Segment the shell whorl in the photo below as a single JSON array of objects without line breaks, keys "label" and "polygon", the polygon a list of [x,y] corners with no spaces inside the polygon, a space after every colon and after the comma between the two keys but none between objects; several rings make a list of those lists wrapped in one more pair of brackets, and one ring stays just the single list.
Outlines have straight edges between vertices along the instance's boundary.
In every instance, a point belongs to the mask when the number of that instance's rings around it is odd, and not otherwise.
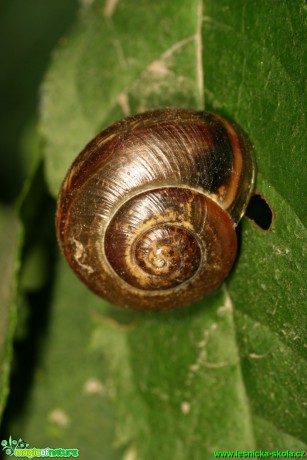
[{"label": "shell whorl", "polygon": [[[114,270],[130,285],[148,291],[157,291],[178,288],[182,296],[187,283],[196,285],[200,278],[210,279],[210,286],[213,278],[219,277],[218,273],[228,271],[233,261],[229,255],[236,245],[236,240],[231,219],[218,218],[213,224],[214,218],[212,214],[216,211],[217,205],[200,193],[190,189],[170,187],[152,190],[139,195],[128,201],[113,218],[106,232],[104,245],[107,259]],[[212,253],[212,247],[208,243],[214,236],[226,230],[227,236],[214,247],[214,257]],[[216,260],[213,267],[207,262],[210,258]],[[219,211],[222,215],[226,213]]]},{"label": "shell whorl", "polygon": [[64,181],[58,202],[57,219],[58,240],[69,263],[77,274],[92,290],[116,304],[137,309],[159,310],[172,308],[192,302],[219,285],[230,271],[236,255],[236,234],[234,228],[244,211],[251,191],[253,172],[253,162],[248,144],[240,130],[228,121],[214,114],[175,109],[151,111],[116,123],[98,135],[81,153],[73,164]]}]

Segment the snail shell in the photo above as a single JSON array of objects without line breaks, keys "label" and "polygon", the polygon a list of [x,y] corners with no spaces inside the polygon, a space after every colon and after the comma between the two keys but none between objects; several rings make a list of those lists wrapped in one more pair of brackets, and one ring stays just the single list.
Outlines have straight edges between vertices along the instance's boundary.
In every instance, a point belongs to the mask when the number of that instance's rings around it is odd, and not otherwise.
[{"label": "snail shell", "polygon": [[254,179],[254,164],[250,145],[242,132],[236,125],[216,114],[179,109],[162,109],[142,113],[117,122],[97,135],[76,158],[66,176],[59,194],[56,221],[58,240],[64,256],[79,278],[95,293],[115,304],[137,310],[167,310],[192,303],[219,286],[230,272],[236,256],[237,242],[235,227],[244,213],[252,190]]}]

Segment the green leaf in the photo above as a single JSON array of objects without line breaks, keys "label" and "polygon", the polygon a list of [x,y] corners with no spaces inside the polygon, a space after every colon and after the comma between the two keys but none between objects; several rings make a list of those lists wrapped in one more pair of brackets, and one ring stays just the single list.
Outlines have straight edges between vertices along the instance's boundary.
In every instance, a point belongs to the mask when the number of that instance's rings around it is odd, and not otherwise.
[{"label": "green leaf", "polygon": [[[222,289],[184,310],[163,314],[130,313],[109,305],[86,290],[62,261],[57,265],[55,282],[48,286],[52,292],[48,333],[43,343],[39,341],[40,355],[26,409],[10,426],[13,431],[38,444],[63,442],[85,450],[90,458],[129,458],[152,459],[157,451],[160,459],[211,458],[214,450],[306,449],[304,390],[306,352],[304,348],[305,270],[303,259],[306,249],[306,211],[302,205],[305,179],[303,147],[305,135],[304,112],[306,48],[304,44],[305,6],[283,0],[279,2],[191,0],[165,1],[95,0],[83,4],[82,13],[74,30],[57,48],[43,86],[41,130],[45,139],[46,181],[55,198],[69,165],[86,143],[103,127],[125,115],[157,106],[183,106],[202,109],[206,100],[206,108],[229,116],[243,127],[254,146],[258,170],[257,188],[265,197],[274,214],[271,228],[263,233],[245,219],[240,227],[240,253],[233,273]],[[100,390],[87,398],[83,388]],[[35,278],[29,269],[28,288]],[[101,436],[104,456],[98,447]]]},{"label": "green leaf", "polygon": [[[241,372],[236,341],[231,303],[225,299],[224,292],[209,296],[206,303],[202,301],[191,308],[176,312],[159,315],[153,314],[141,314],[127,327],[107,319],[96,326],[92,339],[93,350],[102,350],[108,359],[113,379],[110,383],[110,391],[118,408],[120,422],[117,434],[117,442],[122,443],[132,439],[138,440],[135,447],[137,458],[150,458],[157,445],[161,443],[160,456],[165,459],[169,458],[188,459],[191,452],[197,457],[211,452],[216,449],[225,449],[230,448],[246,449],[255,447],[252,424],[246,421],[250,419],[249,408]],[[139,441],[146,438],[146,442]]]},{"label": "green leaf", "polygon": [[12,352],[12,342],[14,334],[16,321],[16,281],[19,265],[15,262],[19,255],[19,241],[21,233],[17,217],[16,211],[10,207],[1,206],[0,209],[0,271],[1,275],[0,292],[0,391],[0,418],[4,409],[9,390],[9,374],[11,366]]},{"label": "green leaf", "polygon": [[[20,433],[30,444],[43,448],[48,446],[54,448],[62,447],[80,449],[80,454],[94,460],[104,458],[110,460],[122,458],[123,449],[113,449],[114,411],[108,399],[106,383],[108,378],[104,362],[99,353],[90,351],[89,344],[92,317],[96,316],[101,303],[100,299],[93,297],[81,283],[76,282],[75,277],[62,260],[58,269],[52,296],[52,310],[47,300],[42,298],[38,307],[48,309],[45,315],[40,314],[35,329],[31,332],[36,343],[36,366],[32,370],[28,366],[20,372],[33,373],[32,382],[27,395],[27,403],[17,418],[12,416],[8,428],[15,437]],[[39,309],[36,309],[35,314],[39,315]]]},{"label": "green leaf", "polygon": [[[266,233],[257,231],[247,222],[243,222],[241,256],[229,282],[229,293],[235,307],[234,315],[243,376],[252,414],[257,417],[257,429],[265,430],[268,422],[286,435],[292,435],[296,440],[307,441],[305,428],[307,421],[304,399],[305,399],[306,353],[304,346],[306,305],[306,295],[304,284],[306,277],[306,269],[304,262],[306,255],[306,230],[293,210],[266,181],[262,181],[262,191],[275,206],[275,218],[271,230]],[[265,438],[261,435],[257,440],[263,447]],[[268,443],[272,433],[267,431]]]},{"label": "green leaf", "polygon": [[[45,150],[47,179],[52,194],[56,196],[64,176],[76,153],[104,126],[127,114],[153,107],[169,105],[202,107],[202,76],[198,66],[199,44],[200,36],[195,36],[199,22],[198,12],[199,6],[197,0],[176,2],[159,1],[149,5],[147,0],[138,1],[137,9],[134,1],[107,2],[96,0],[80,20],[79,26],[67,40],[64,46],[58,49],[49,74],[43,86],[42,129],[46,142]],[[160,28],[157,34],[157,26],[160,22]]]},{"label": "green leaf", "polygon": [[[288,203],[306,226],[307,220],[306,207],[301,206],[302,186],[305,180],[305,136],[306,132],[305,111],[306,93],[305,78],[306,48],[303,37],[306,26],[306,4],[302,2],[280,1],[277,6],[272,0],[264,2],[252,1],[233,4],[226,0],[215,2],[204,2],[204,15],[203,32],[204,46],[205,92],[208,108],[227,114],[241,125],[246,131],[255,147],[257,165],[260,173],[280,194],[280,198]],[[262,185],[258,177],[258,185],[260,189]]]}]

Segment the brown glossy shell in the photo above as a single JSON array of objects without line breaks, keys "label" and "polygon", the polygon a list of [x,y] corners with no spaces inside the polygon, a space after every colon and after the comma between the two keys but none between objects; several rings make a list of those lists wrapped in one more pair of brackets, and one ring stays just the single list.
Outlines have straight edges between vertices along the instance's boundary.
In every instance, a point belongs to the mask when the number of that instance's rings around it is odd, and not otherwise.
[{"label": "brown glossy shell", "polygon": [[162,109],[148,112],[127,118],[110,126],[91,141],[75,160],[68,172],[59,195],[56,220],[58,240],[67,261],[82,281],[97,294],[115,304],[138,310],[167,310],[192,303],[220,285],[229,273],[235,259],[237,246],[235,227],[244,213],[252,190],[254,177],[254,164],[250,146],[240,129],[229,121],[215,114],[178,109]]}]

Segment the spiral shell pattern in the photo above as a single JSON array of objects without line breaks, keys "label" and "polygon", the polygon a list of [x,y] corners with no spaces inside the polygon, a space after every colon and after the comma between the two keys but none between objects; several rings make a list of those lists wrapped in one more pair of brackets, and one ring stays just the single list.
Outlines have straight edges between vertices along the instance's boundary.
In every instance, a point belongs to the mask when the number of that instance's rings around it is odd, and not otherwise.
[{"label": "spiral shell pattern", "polygon": [[237,243],[235,227],[243,214],[253,186],[254,166],[249,143],[239,128],[225,119],[210,113],[201,113],[179,109],[167,109],[147,112],[116,123],[98,135],[79,155],[68,172],[59,195],[57,213],[57,233],[61,248],[69,263],[81,280],[97,294],[117,305],[138,310],[167,310],[192,303],[219,286],[229,273],[236,257]]}]

